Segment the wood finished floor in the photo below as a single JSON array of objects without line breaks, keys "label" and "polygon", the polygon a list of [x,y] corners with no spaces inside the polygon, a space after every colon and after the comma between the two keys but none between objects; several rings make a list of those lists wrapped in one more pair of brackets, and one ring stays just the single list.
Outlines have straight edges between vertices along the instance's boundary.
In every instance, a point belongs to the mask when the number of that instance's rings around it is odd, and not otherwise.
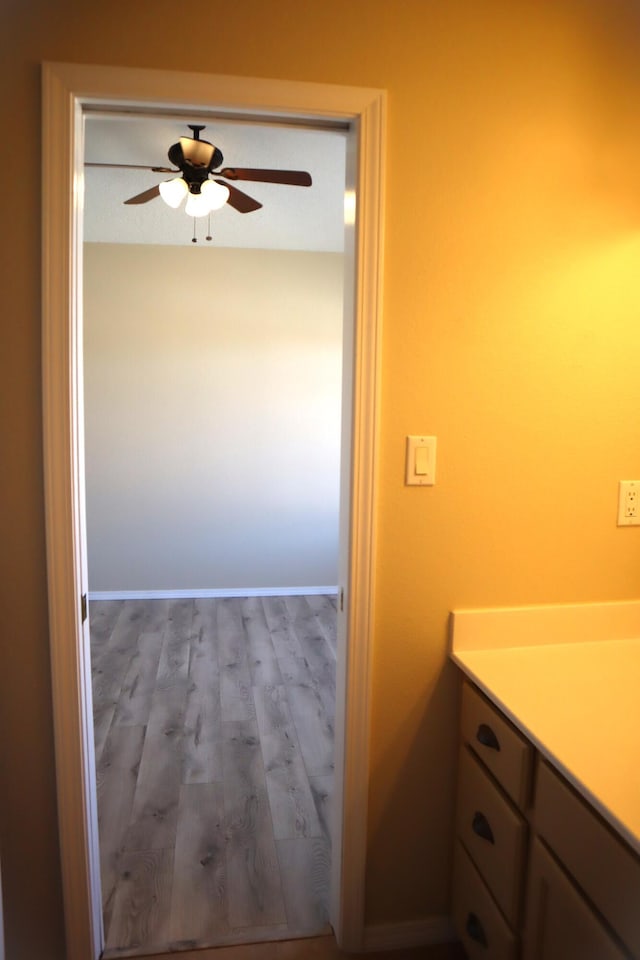
[{"label": "wood finished floor", "polygon": [[95,744],[106,957],[141,955],[329,934],[327,907],[330,854],[328,823],[332,791],[335,700],[335,600],[327,596],[192,600],[94,601],[90,605]]},{"label": "wood finished floor", "polygon": [[[189,951],[181,955],[180,960],[347,960],[351,958],[362,960],[363,954],[346,953],[339,949],[333,936],[328,935],[322,937],[300,940],[255,944],[247,946],[238,946],[224,947],[213,950]],[[466,960],[466,955],[460,944],[456,943],[434,945],[377,952],[368,955],[377,960]],[[147,960],[166,960],[162,955],[148,956]]]}]

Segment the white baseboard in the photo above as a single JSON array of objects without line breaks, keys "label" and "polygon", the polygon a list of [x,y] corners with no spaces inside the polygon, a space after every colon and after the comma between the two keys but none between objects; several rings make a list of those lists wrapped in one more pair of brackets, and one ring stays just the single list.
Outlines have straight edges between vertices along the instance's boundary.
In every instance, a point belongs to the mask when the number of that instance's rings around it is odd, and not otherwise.
[{"label": "white baseboard", "polygon": [[445,916],[434,916],[420,920],[372,926],[366,926],[364,932],[364,948],[365,952],[401,949],[452,942],[457,939],[451,917]]},{"label": "white baseboard", "polygon": [[163,590],[131,590],[89,591],[88,596],[89,601],[108,600],[176,599],[195,599],[249,597],[325,595],[337,596],[338,590],[337,586],[306,586],[302,587],[232,588],[202,588]]}]

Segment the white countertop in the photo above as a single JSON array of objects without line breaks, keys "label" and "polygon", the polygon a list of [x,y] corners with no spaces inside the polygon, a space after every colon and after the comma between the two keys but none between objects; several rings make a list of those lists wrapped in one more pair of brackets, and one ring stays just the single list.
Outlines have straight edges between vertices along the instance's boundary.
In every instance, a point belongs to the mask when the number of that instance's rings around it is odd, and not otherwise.
[{"label": "white countertop", "polygon": [[[633,636],[624,638],[624,632],[636,626],[630,622],[640,615],[640,603],[627,604],[608,604],[514,609],[502,611],[456,611],[452,616],[452,658],[543,754],[632,846],[640,855],[640,620]],[[547,627],[556,609],[565,628],[571,621],[571,609],[576,611],[575,625],[579,626],[586,612],[592,611],[603,625],[606,619],[604,607],[614,614],[611,631],[603,627],[597,638],[582,642],[570,625],[567,631],[568,642],[558,643],[553,631],[545,630],[540,644],[531,643],[537,614]],[[486,630],[488,625],[495,629],[496,616],[506,629]],[[518,631],[518,615],[527,628]],[[495,635],[499,646],[491,647],[491,634]],[[518,645],[518,635],[525,637],[526,645]]]}]

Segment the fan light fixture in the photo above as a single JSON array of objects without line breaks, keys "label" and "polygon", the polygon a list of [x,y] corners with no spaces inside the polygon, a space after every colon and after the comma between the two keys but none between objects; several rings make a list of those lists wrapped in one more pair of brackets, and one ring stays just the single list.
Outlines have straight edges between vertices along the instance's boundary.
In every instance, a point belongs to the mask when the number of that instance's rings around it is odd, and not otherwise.
[{"label": "fan light fixture", "polygon": [[199,217],[206,216],[210,211],[206,196],[201,193],[196,194],[190,192],[187,198],[185,208],[185,212],[188,216],[195,217]]},{"label": "fan light fixture", "polygon": [[161,182],[159,185],[160,194],[163,200],[172,208],[178,208],[188,192],[188,186],[186,182],[181,176],[170,180]]},{"label": "fan light fixture", "polygon": [[183,177],[162,182],[159,186],[160,194],[164,201],[172,208],[178,208],[186,196],[185,212],[188,216],[197,217],[205,216],[211,212],[222,208],[227,201],[230,194],[229,189],[224,185],[208,179],[201,182],[199,192],[194,192],[192,184],[191,189]]},{"label": "fan light fixture", "polygon": [[201,185],[201,194],[206,197],[210,211],[218,210],[225,205],[230,195],[230,191],[228,187],[223,184],[210,180],[206,180]]},{"label": "fan light fixture", "polygon": [[[128,205],[145,204],[159,196],[171,207],[176,210],[186,198],[185,212],[194,218],[204,217],[228,204],[240,213],[244,214],[261,209],[262,204],[236,186],[235,181],[249,181],[305,187],[312,186],[312,177],[307,171],[277,169],[222,167],[224,158],[220,149],[208,141],[200,139],[200,132],[206,128],[201,124],[188,124],[192,137],[180,137],[178,142],[171,145],[167,155],[172,166],[148,166],[144,164],[118,164],[85,162],[87,166],[114,167],[135,167],[149,170],[154,173],[182,174],[148,188],[124,201]],[[225,185],[225,180],[234,181],[234,185]]]}]

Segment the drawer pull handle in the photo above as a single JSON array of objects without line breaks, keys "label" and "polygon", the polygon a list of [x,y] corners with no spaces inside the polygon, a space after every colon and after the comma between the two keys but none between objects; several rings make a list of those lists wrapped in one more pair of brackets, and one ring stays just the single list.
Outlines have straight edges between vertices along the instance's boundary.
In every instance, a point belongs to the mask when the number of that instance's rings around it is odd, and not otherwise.
[{"label": "drawer pull handle", "polygon": [[478,726],[476,737],[479,742],[484,746],[497,751],[500,751],[500,744],[496,735],[491,727],[483,723]]},{"label": "drawer pull handle", "polygon": [[469,912],[466,923],[466,930],[471,939],[478,943],[485,948],[488,948],[488,943],[484,929],[476,914]]},{"label": "drawer pull handle", "polygon": [[476,811],[473,818],[472,824],[472,828],[475,834],[492,844],[495,844],[494,834],[488,820],[485,815],[478,811]]}]

